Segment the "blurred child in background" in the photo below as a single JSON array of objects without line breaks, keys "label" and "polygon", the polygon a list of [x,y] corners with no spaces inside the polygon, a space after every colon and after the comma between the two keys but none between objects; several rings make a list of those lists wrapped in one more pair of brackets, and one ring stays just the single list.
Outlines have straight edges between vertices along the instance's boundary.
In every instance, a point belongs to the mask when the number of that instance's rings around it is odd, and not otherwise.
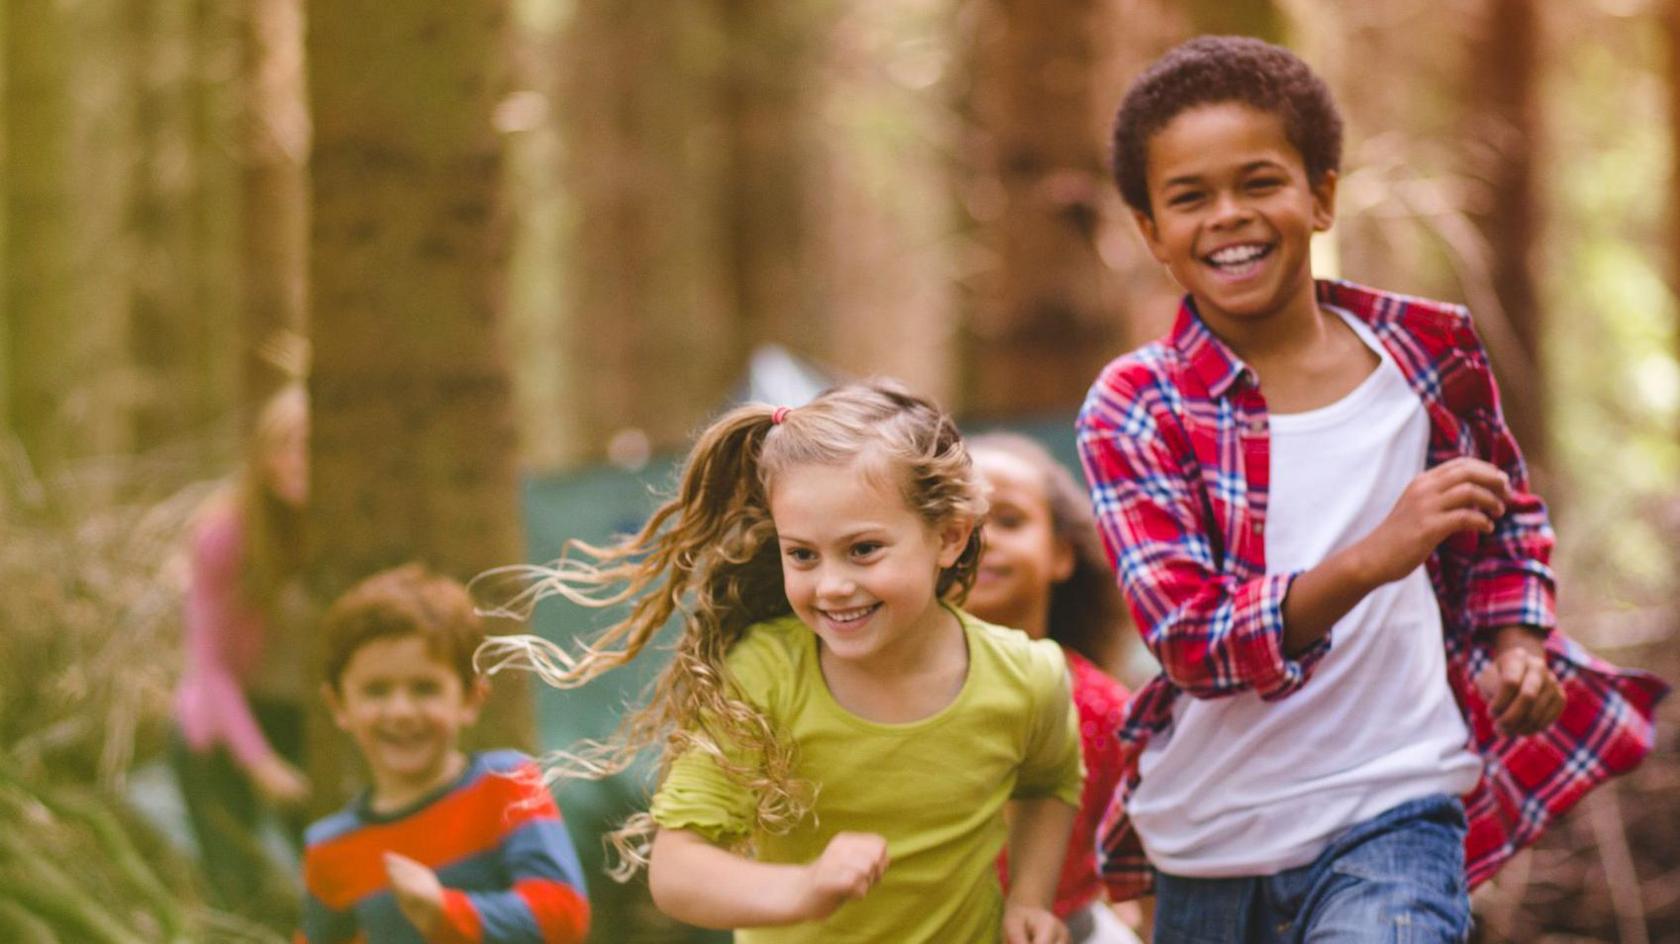
[{"label": "blurred child in background", "polygon": [[[975,582],[964,608],[990,623],[1022,629],[1033,639],[1052,639],[1064,649],[1079,719],[1087,778],[1057,890],[1054,911],[1067,924],[1073,944],[1136,944],[1138,938],[1106,902],[1095,853],[1095,836],[1101,818],[1121,779],[1123,764],[1114,732],[1119,726],[1129,692],[1103,668],[1117,664],[1124,607],[1099,538],[1085,494],[1069,472],[1035,441],[1016,434],[994,433],[970,437],[969,450],[980,478],[987,487],[988,513],[983,530],[983,550]],[[1129,905],[1128,918],[1138,921],[1137,905]]]},{"label": "blurred child in background", "polygon": [[350,736],[367,767],[371,787],[344,810],[309,827],[304,865],[305,894],[300,939],[307,944],[428,942],[577,944],[588,932],[589,910],[581,868],[558,810],[532,760],[514,750],[467,754],[458,745],[459,734],[476,720],[488,689],[471,662],[485,631],[464,587],[415,563],[376,574],[349,590],[327,613],[324,696],[338,726]]},{"label": "blurred child in background", "polygon": [[264,808],[278,808],[290,840],[301,840],[302,807],[311,787],[300,769],[305,715],[301,627],[305,615],[298,577],[303,558],[302,519],[308,492],[308,401],[302,384],[294,384],[273,395],[258,415],[245,464],[236,482],[213,499],[195,527],[190,552],[190,577],[184,607],[185,668],[175,694],[172,759],[214,899],[224,908],[241,909],[258,895],[273,867],[258,838]]}]

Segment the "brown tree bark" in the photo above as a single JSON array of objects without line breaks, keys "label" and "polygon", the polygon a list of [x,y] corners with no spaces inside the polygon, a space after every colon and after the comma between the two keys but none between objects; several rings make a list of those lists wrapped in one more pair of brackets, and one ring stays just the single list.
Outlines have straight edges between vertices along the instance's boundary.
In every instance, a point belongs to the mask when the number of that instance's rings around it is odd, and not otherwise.
[{"label": "brown tree bark", "polygon": [[1498,311],[1476,311],[1483,333],[1496,332],[1513,342],[1494,348],[1493,364],[1502,394],[1505,415],[1531,466],[1544,467],[1547,456],[1546,389],[1540,378],[1544,319],[1534,266],[1540,223],[1535,168],[1542,131],[1537,95],[1541,22],[1537,6],[1529,0],[1484,0],[1473,36],[1466,87],[1471,92],[1465,133],[1467,174],[1476,184],[1470,214],[1486,246],[1487,272]]},{"label": "brown tree bark", "polygon": [[1128,325],[1137,300],[1121,273],[1160,287],[1152,265],[1144,264],[1129,218],[1117,199],[1108,169],[1106,144],[1113,112],[1133,68],[1115,68],[1119,52],[1132,49],[1118,4],[1105,0],[1052,4],[1014,0],[985,0],[969,5],[972,22],[968,64],[971,123],[963,151],[972,159],[963,188],[963,207],[974,222],[983,265],[971,281],[961,400],[965,412],[987,415],[1075,410],[1101,365],[1130,345]]},{"label": "brown tree bark", "polygon": [[710,4],[672,4],[658,0],[580,0],[563,38],[565,72],[561,79],[562,137],[567,143],[563,175],[576,203],[562,341],[573,439],[567,460],[600,461],[614,438],[628,436],[659,447],[679,448],[728,390],[744,360],[744,344],[727,279],[718,273],[717,255],[728,241],[718,220],[724,211],[716,194],[721,131],[712,94],[723,42]]},{"label": "brown tree bark", "polygon": [[306,169],[310,127],[304,88],[302,7],[300,0],[248,0],[240,24],[239,46],[242,101],[239,129],[241,207],[238,269],[241,298],[237,347],[240,352],[241,413],[246,426],[262,403],[282,384],[302,374],[308,359],[297,343],[304,337],[305,263],[307,241],[308,197]]},{"label": "brown tree bark", "polygon": [[200,211],[202,163],[207,153],[195,127],[194,88],[196,25],[189,0],[138,0],[127,5],[128,33],[122,38],[130,51],[131,91],[135,101],[133,132],[135,147],[128,233],[135,251],[130,289],[131,345],[140,383],[134,416],[136,439],[142,447],[161,445],[202,429],[227,399],[213,388],[211,320],[197,289],[208,266],[195,237],[195,222]]},{"label": "brown tree bark", "polygon": [[[308,6],[309,99],[315,122],[309,294],[314,339],[311,534],[312,588],[322,604],[375,570],[415,558],[463,580],[490,566],[523,560],[509,383],[501,355],[503,209],[499,204],[501,145],[491,116],[506,86],[495,65],[505,59],[506,4],[498,0],[469,4],[430,0],[394,5],[365,0],[334,0]],[[534,746],[532,706],[522,677],[500,676],[473,743]],[[342,748],[336,739],[314,738],[310,768],[327,804],[343,780]]]},{"label": "brown tree bark", "polygon": [[124,253],[121,235],[125,172],[125,113],[113,93],[124,78],[103,76],[85,64],[114,50],[109,33],[89,28],[85,14],[45,0],[6,0],[3,59],[8,156],[4,190],[4,214],[9,248],[2,300],[7,355],[7,423],[38,470],[51,473],[72,459],[118,451],[128,445],[128,386],[124,383],[126,312],[121,275]]},{"label": "brown tree bark", "polygon": [[813,226],[808,207],[815,142],[810,128],[816,24],[825,3],[789,4],[771,0],[714,0],[724,45],[716,99],[723,155],[718,206],[722,213],[722,265],[729,302],[743,327],[746,350],[765,342],[779,342],[809,357],[822,357],[829,325],[808,287],[814,283],[808,234]]}]

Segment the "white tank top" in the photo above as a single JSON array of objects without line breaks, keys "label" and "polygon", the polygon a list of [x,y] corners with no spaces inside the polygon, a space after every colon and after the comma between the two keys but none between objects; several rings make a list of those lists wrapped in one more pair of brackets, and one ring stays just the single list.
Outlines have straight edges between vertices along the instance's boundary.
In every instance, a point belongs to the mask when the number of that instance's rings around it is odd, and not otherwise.
[{"label": "white tank top", "polygon": [[[1468,747],[1469,733],[1448,686],[1440,610],[1423,566],[1373,591],[1331,628],[1331,649],[1304,687],[1270,704],[1251,692],[1217,700],[1178,697],[1169,728],[1151,739],[1140,760],[1140,780],[1127,809],[1153,865],[1171,874],[1200,877],[1270,874],[1312,862],[1337,833],[1411,799],[1437,793],[1460,795],[1475,787],[1481,764]],[[1270,416],[1270,483],[1265,539],[1267,574],[1304,571],[1368,534],[1387,516],[1407,484],[1424,469],[1430,428],[1422,403],[1368,327],[1351,315],[1336,311],[1382,361],[1356,389],[1332,404],[1305,412]]]}]

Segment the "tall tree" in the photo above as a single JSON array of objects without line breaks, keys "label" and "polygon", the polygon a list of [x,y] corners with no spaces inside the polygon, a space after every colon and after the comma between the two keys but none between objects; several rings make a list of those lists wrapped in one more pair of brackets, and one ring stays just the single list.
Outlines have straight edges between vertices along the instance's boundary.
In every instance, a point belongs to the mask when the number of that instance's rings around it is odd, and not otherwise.
[{"label": "tall tree", "polygon": [[563,171],[575,205],[562,336],[572,446],[565,451],[570,461],[600,460],[616,436],[672,447],[681,443],[727,391],[744,357],[732,303],[715,259],[723,240],[716,214],[723,212],[712,192],[716,175],[709,143],[719,137],[711,94],[724,43],[709,4],[671,4],[662,0],[580,0],[562,37],[565,67],[560,83],[562,138],[566,143]]},{"label": "tall tree", "polygon": [[1165,330],[1177,292],[1137,239],[1130,213],[1120,200],[1109,171],[1108,151],[1114,113],[1131,79],[1147,63],[1183,36],[1186,26],[1175,4],[1089,0],[1064,5],[1011,0],[973,0],[966,4],[966,88],[961,97],[968,124],[962,140],[962,207],[973,226],[979,264],[968,281],[962,407],[982,415],[1075,409],[1100,366],[1121,351]]},{"label": "tall tree", "polygon": [[135,254],[130,298],[131,340],[140,382],[134,427],[139,444],[156,445],[198,431],[227,398],[213,389],[209,320],[196,290],[207,261],[199,257],[193,230],[200,200],[201,144],[194,132],[194,26],[192,4],[186,0],[140,0],[126,5],[131,89],[135,100],[133,133],[135,145],[129,235]]},{"label": "tall tree", "polygon": [[241,403],[241,359],[234,353],[241,339],[241,220],[242,214],[241,155],[237,129],[246,92],[241,81],[241,25],[247,14],[243,4],[218,0],[190,0],[193,75],[188,88],[195,167],[191,223],[192,255],[198,266],[191,282],[196,323],[192,336],[199,346],[194,369],[202,389],[186,396],[186,418],[197,426],[234,419],[239,411],[228,408]]},{"label": "tall tree", "polygon": [[773,340],[810,355],[820,355],[826,345],[827,322],[809,289],[812,170],[816,143],[809,118],[813,109],[815,48],[831,4],[826,1],[795,4],[769,0],[713,0],[723,44],[716,87],[723,162],[717,206],[722,214],[721,265],[727,294],[749,347]]},{"label": "tall tree", "polygon": [[1114,4],[1101,0],[1052,4],[988,0],[974,4],[971,94],[978,176],[966,204],[977,219],[989,266],[978,282],[967,338],[969,378],[965,384],[965,409],[982,414],[1069,409],[1077,405],[1102,362],[1123,347],[1124,327],[1117,315],[1115,284],[1100,254],[1103,198],[1108,190],[1102,121],[1092,80],[1105,56],[1103,45],[1118,33]]},{"label": "tall tree", "polygon": [[[458,577],[523,558],[509,384],[500,349],[503,212],[499,205],[501,142],[491,122],[505,84],[496,66],[505,59],[506,4],[500,0],[468,4],[429,0],[394,5],[367,0],[333,0],[308,6],[309,99],[315,122],[309,292],[314,341],[311,528],[312,588],[323,602],[378,568],[417,558]],[[530,747],[534,741],[531,704],[520,677],[498,677],[477,741]],[[310,769],[330,800],[343,775],[336,739],[315,738]]]},{"label": "tall tree", "polygon": [[1494,366],[1503,395],[1504,413],[1532,465],[1544,467],[1547,453],[1546,388],[1539,375],[1544,320],[1534,264],[1540,226],[1535,168],[1541,143],[1540,113],[1538,97],[1541,21],[1537,6],[1528,0],[1483,0],[1472,38],[1468,82],[1466,174],[1476,184],[1470,213],[1485,246],[1487,275],[1498,310],[1476,312],[1484,331],[1497,331],[1509,341],[1495,349]]},{"label": "tall tree", "polygon": [[611,440],[627,432],[656,446],[678,447],[730,389],[755,345],[773,340],[820,359],[826,351],[829,330],[815,285],[810,213],[813,154],[813,64],[832,3],[791,4],[746,0],[674,5],[656,0],[580,0],[563,41],[568,54],[562,89],[566,168],[576,205],[572,283],[565,315],[572,353],[567,359],[576,438],[575,459],[599,458]]},{"label": "tall tree", "polygon": [[97,68],[101,57],[117,52],[108,31],[92,28],[90,11],[44,0],[6,0],[3,59],[8,160],[4,189],[4,214],[9,247],[3,306],[7,339],[8,423],[37,467],[51,471],[69,459],[116,451],[128,444],[127,399],[123,375],[126,309],[121,296],[123,167],[125,113],[118,96],[125,78]]},{"label": "tall tree", "polygon": [[239,122],[241,212],[238,274],[242,293],[237,344],[240,353],[241,402],[248,420],[269,395],[305,365],[294,341],[303,337],[308,201],[306,170],[310,125],[303,80],[302,0],[248,0],[240,24],[239,48],[242,100]]}]

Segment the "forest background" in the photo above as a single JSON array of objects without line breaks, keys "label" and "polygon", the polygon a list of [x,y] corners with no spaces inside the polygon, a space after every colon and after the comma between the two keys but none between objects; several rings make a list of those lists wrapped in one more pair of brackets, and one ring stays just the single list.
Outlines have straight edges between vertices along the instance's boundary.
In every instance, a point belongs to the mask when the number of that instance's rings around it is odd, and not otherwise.
[{"label": "forest background", "polygon": [[[568,532],[569,520],[538,520],[544,489],[591,481],[664,484],[662,461],[738,389],[754,353],[773,343],[834,377],[892,374],[947,403],[969,423],[1063,427],[1101,363],[1164,330],[1176,293],[1144,252],[1105,171],[1108,122],[1125,84],[1150,58],[1195,32],[1242,32],[1290,44],[1328,79],[1349,122],[1337,227],[1314,248],[1323,273],[1470,304],[1499,371],[1507,412],[1557,520],[1562,625],[1609,659],[1680,679],[1676,592],[1680,585],[1680,335],[1677,320],[1680,3],[1673,0],[1058,0],[406,0],[3,0],[0,20],[0,939],[26,941],[283,940],[295,891],[284,876],[242,915],[209,908],[191,859],[138,801],[165,743],[179,647],[184,535],[197,508],[235,464],[254,406],[289,377],[307,376],[314,405],[308,589],[321,602],[374,568],[418,556],[462,577],[547,550],[533,535]],[[1477,896],[1481,941],[1680,941],[1680,771],[1671,699],[1652,762],[1592,799]],[[688,940],[630,888],[594,878],[599,941]],[[485,739],[543,748],[543,713],[565,707],[501,678]],[[356,780],[344,747],[317,718],[310,771],[330,807]]]}]

